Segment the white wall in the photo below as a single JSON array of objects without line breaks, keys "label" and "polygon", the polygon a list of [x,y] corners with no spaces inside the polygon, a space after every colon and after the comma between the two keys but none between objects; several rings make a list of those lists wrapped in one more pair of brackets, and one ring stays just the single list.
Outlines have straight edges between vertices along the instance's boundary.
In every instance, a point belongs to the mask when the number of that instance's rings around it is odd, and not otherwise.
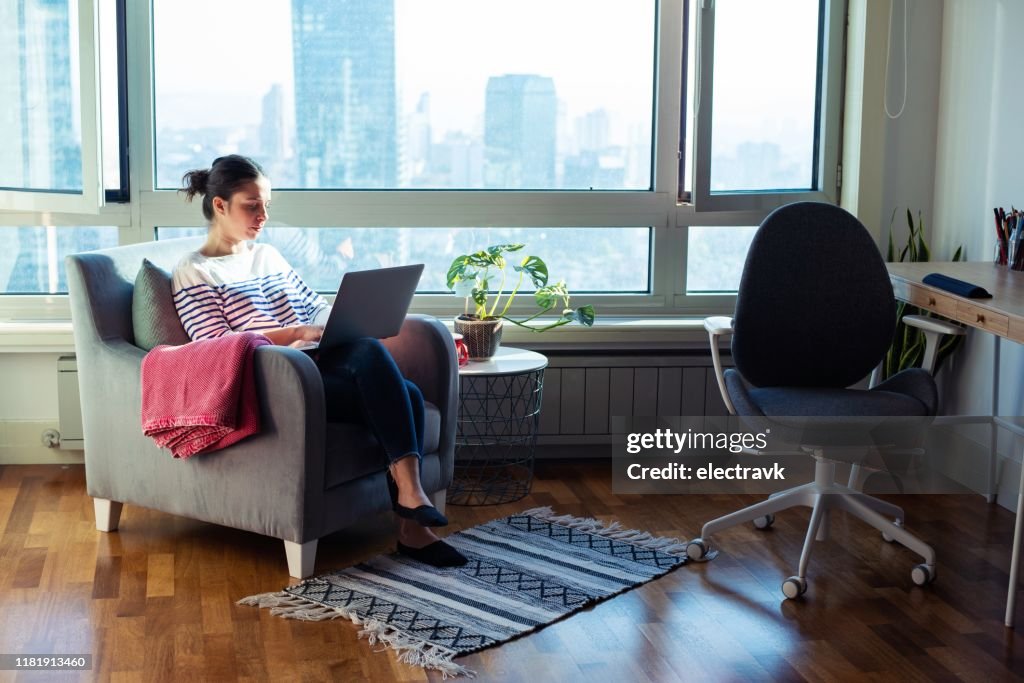
[{"label": "white wall", "polygon": [[[1020,124],[1024,107],[1024,61],[1019,34],[1024,22],[1024,3],[1019,0],[945,0],[943,23],[934,196],[934,220],[933,243],[948,252],[954,245],[964,244],[969,260],[990,260],[995,243],[992,207],[1024,204],[1024,125]],[[944,382],[944,399],[948,413],[988,415],[991,407],[992,366],[995,342],[991,336],[971,331],[965,346],[955,355]],[[1024,407],[1024,348],[1006,341],[1001,344],[1001,375],[1000,415],[1021,415]],[[1001,431],[999,451],[1013,459],[1005,464],[999,487],[1000,503],[1014,508],[1022,442]]]},{"label": "white wall", "polygon": [[[901,113],[895,120],[886,115],[884,104],[880,113],[885,123],[884,179],[879,215],[862,219],[878,221],[883,246],[887,241],[893,209],[897,211],[893,225],[896,244],[900,244],[907,236],[906,209],[910,209],[915,218],[920,210],[928,234],[932,233],[934,180],[942,47],[943,4],[941,0],[906,0],[908,30],[904,33],[904,0],[893,0],[892,25],[888,26],[889,12],[885,16],[890,42],[887,86],[884,90],[889,113],[895,115],[900,111],[904,93],[907,97]],[[953,255],[940,249],[934,258],[948,258]],[[906,78],[904,68],[904,36],[906,36]]]},{"label": "white wall", "polygon": [[0,392],[0,421],[14,421],[48,419],[56,420],[58,412],[57,395],[57,354],[3,353],[0,356],[0,384],[4,388]]},{"label": "white wall", "polygon": [[[1024,24],[1024,3],[1019,0],[946,0],[942,36],[942,57],[934,196],[934,242],[947,250],[956,243],[965,245],[969,260],[990,260],[995,241],[992,207],[1024,206],[1024,55],[1021,50],[1020,29]],[[947,391],[947,406],[950,412],[984,414],[989,410],[993,342],[988,335],[974,334],[957,357],[949,379],[954,381],[955,391]],[[1002,344],[1002,377],[1001,414],[1020,414],[1024,406],[1024,349],[1011,343]]]},{"label": "white wall", "polygon": [[[919,210],[930,235],[933,216],[933,201],[942,50],[943,0],[907,0],[907,29],[904,33],[904,0],[892,0],[893,4],[879,0],[849,0],[846,89],[844,112],[843,186],[842,205],[858,216],[884,249],[888,239],[890,222],[894,208],[898,210],[894,225],[896,244],[906,239],[907,230],[905,215],[908,206],[916,218]],[[897,119],[886,116],[886,101],[892,114],[900,112],[905,85],[906,103]],[[936,257],[952,256],[940,251]]]},{"label": "white wall", "polygon": [[41,438],[44,430],[58,429],[57,359],[61,353],[0,353],[0,464],[31,463],[57,463],[82,462],[82,452],[43,447]]}]

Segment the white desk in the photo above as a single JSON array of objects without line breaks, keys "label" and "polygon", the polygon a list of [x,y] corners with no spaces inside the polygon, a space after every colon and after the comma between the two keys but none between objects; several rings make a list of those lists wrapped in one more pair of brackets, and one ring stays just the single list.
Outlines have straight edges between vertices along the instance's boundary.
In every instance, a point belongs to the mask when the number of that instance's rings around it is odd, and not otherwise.
[{"label": "white desk", "polygon": [[[1024,343],[1024,272],[1016,272],[989,262],[926,262],[922,263],[891,263],[887,265],[896,298],[994,335],[994,356],[991,407],[993,425],[1007,429],[1024,437],[1024,427],[1019,420],[1001,418],[998,414],[1000,369],[1000,345],[1003,338],[1019,343]],[[1024,524],[1024,462],[1022,464],[1014,531],[1014,538],[1004,624],[1012,628]],[[970,299],[924,284],[923,279],[927,274],[936,272],[983,287],[994,296],[988,299]],[[988,474],[990,502],[994,502],[997,489],[995,478],[995,457],[990,457]],[[996,453],[996,432],[993,426],[990,447],[992,455]]]}]

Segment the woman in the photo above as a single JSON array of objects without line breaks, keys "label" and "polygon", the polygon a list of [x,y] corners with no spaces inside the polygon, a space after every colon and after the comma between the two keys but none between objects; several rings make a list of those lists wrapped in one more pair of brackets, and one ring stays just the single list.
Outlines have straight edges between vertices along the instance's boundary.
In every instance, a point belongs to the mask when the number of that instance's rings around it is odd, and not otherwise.
[{"label": "woman", "polygon": [[[329,309],[329,304],[306,284],[272,245],[254,243],[267,221],[271,197],[270,183],[257,163],[239,154],[217,158],[210,169],[189,171],[183,178],[186,199],[201,195],[203,213],[210,225],[206,242],[198,251],[184,256],[173,272],[174,302],[185,329],[193,340],[212,338],[238,331],[256,331],[280,346],[319,340]],[[467,561],[458,551],[438,538],[429,527],[444,526],[449,522],[430,502],[419,481],[424,421],[423,397],[416,385],[403,378],[392,357],[378,340],[365,338],[333,350],[316,360],[323,379],[328,421],[351,421],[361,418],[374,433],[389,461],[388,483],[394,510],[399,517],[398,552],[435,566],[459,566]]]}]

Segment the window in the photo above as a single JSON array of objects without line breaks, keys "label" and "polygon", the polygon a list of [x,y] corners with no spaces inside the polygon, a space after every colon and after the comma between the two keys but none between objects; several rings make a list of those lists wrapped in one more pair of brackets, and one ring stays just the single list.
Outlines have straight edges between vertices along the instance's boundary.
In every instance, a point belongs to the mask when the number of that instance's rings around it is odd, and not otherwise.
[{"label": "window", "polygon": [[99,47],[100,101],[102,128],[102,164],[103,184],[108,201],[127,201],[128,180],[127,155],[127,123],[126,119],[127,99],[123,81],[125,77],[125,33],[122,27],[124,23],[124,0],[98,0],[99,26]]},{"label": "window", "polygon": [[838,111],[840,95],[842,4],[828,0],[790,0],[784,3],[767,3],[756,0],[716,0],[700,9],[700,88],[696,96],[704,106],[698,107],[694,201],[698,210],[766,209],[799,199],[834,200],[838,157]]},{"label": "window", "polygon": [[25,0],[0,3],[0,124],[7,140],[0,148],[0,209],[20,209],[96,211],[101,202],[98,163],[99,130],[96,109],[96,32],[94,6],[91,0]]},{"label": "window", "polygon": [[747,252],[758,226],[738,227],[708,226],[691,226],[688,230],[687,268],[686,287],[687,294],[722,294],[733,293],[737,291]]},{"label": "window", "polygon": [[[475,0],[358,0],[337,4],[314,0],[219,0],[154,0],[154,61],[157,188],[176,188],[185,170],[208,165],[214,157],[233,151],[254,157],[267,168],[277,188],[346,189],[650,190],[651,177],[656,21],[654,0],[525,0],[512,4],[482,3]],[[183,57],[182,45],[203,45],[201,52]]]},{"label": "window", "polygon": [[68,292],[64,266],[64,257],[69,254],[114,246],[118,244],[118,231],[116,227],[106,226],[20,226],[16,227],[0,227],[0,242],[5,246],[0,252],[0,293],[11,294],[54,294]]},{"label": "window", "polygon": [[[335,293],[342,272],[390,266],[422,261],[426,266],[418,288],[418,293],[447,293],[446,274],[453,259],[461,254],[477,251],[494,244],[521,243],[526,245],[520,255],[536,254],[545,260],[553,280],[565,279],[572,293],[645,293],[649,292],[650,228],[318,228],[268,227],[261,239],[275,246],[312,288],[325,293]],[[158,239],[205,235],[206,228],[159,228]],[[515,284],[510,279],[506,292]],[[532,291],[528,284],[521,291]]]},{"label": "window", "polygon": [[[730,310],[751,233],[769,211],[788,200],[835,198],[845,0],[713,0],[533,0],[501,5],[470,0],[216,0],[0,0],[0,126],[14,143],[0,147],[0,235],[16,243],[0,273],[0,293],[49,294],[65,287],[59,257],[67,252],[205,231],[201,213],[176,193],[183,173],[233,151],[257,158],[274,184],[274,226],[264,233],[316,289],[333,293],[342,270],[411,261],[427,263],[417,310],[442,313],[458,307],[441,282],[453,255],[503,242],[523,242],[605,317],[723,313]],[[0,299],[22,314],[37,302],[55,317],[68,315],[64,298],[44,296]]]}]

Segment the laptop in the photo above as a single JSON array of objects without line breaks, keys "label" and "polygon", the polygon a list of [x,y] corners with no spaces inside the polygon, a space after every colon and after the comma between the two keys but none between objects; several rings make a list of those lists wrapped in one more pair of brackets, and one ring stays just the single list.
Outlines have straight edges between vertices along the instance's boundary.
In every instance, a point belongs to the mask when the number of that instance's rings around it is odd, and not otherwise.
[{"label": "laptop", "polygon": [[294,347],[305,352],[325,351],[363,337],[382,338],[396,336],[400,331],[424,268],[424,264],[411,265],[359,271],[346,272],[342,279],[321,338],[319,342],[308,342]]}]

